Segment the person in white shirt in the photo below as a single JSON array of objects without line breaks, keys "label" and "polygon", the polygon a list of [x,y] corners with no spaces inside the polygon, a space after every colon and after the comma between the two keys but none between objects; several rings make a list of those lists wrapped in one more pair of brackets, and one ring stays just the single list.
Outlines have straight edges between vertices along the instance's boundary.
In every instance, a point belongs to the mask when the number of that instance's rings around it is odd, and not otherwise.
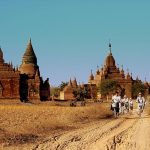
[{"label": "person in white shirt", "polygon": [[114,113],[115,118],[117,118],[119,115],[119,106],[121,101],[121,97],[120,97],[118,92],[116,92],[116,93],[112,98],[112,106]]},{"label": "person in white shirt", "polygon": [[124,114],[125,108],[125,102],[127,102],[127,98],[125,94],[122,100],[121,98],[121,113]]},{"label": "person in white shirt", "polygon": [[140,115],[143,111],[145,106],[145,101],[144,96],[143,98],[141,93],[139,93],[139,94],[136,101],[138,104],[138,111]]}]

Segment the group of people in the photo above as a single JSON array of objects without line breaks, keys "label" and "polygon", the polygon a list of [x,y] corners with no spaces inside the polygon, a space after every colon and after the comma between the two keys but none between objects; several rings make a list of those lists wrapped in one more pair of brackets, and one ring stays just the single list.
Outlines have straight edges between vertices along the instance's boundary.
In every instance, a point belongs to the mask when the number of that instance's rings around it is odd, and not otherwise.
[{"label": "group of people", "polygon": [[[132,113],[133,109],[133,102],[132,98],[128,98],[125,94],[123,98],[122,99],[118,92],[116,92],[115,95],[112,96],[112,100],[111,109],[112,109],[114,113],[114,117],[117,118],[119,115],[120,114],[128,113],[130,110]],[[141,93],[139,93],[139,94],[136,101],[138,103],[138,107],[137,109],[140,116],[141,114],[142,113],[145,106],[145,100]]]}]

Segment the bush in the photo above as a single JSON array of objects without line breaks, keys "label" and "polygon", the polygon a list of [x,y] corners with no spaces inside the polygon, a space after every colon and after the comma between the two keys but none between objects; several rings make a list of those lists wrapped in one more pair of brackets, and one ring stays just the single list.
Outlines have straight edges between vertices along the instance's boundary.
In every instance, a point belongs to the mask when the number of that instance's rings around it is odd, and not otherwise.
[{"label": "bush", "polygon": [[118,81],[107,79],[103,81],[98,85],[98,90],[101,94],[101,95],[105,96],[110,95],[108,94],[117,90],[118,83],[116,82]]},{"label": "bush", "polygon": [[141,92],[143,96],[144,94],[146,89],[144,84],[141,82],[135,82],[132,86],[132,94],[133,98],[136,98],[139,92]]}]

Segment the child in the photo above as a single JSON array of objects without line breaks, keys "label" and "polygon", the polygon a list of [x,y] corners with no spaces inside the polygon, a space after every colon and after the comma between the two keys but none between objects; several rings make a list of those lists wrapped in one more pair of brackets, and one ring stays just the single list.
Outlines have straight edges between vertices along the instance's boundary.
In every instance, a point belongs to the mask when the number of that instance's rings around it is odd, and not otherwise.
[{"label": "child", "polygon": [[123,113],[126,112],[126,114],[129,110],[129,101],[126,95],[124,95],[124,99],[123,97],[122,101],[124,104],[123,109]]},{"label": "child", "polygon": [[130,97],[129,102],[130,110],[133,111],[133,101]]}]

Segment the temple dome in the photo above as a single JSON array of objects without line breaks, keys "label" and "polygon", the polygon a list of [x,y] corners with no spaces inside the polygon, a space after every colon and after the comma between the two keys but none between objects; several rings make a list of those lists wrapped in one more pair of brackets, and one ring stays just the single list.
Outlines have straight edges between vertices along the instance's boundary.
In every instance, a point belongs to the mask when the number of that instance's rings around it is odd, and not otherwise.
[{"label": "temple dome", "polygon": [[114,67],[115,65],[115,60],[111,52],[110,52],[108,56],[106,57],[105,62],[105,66],[110,67]]},{"label": "temple dome", "polygon": [[37,58],[35,54],[32,46],[31,40],[30,38],[29,44],[28,44],[24,54],[23,56],[22,63],[19,69],[19,70],[21,73],[22,74],[26,74],[31,76],[31,77],[35,76],[37,69],[39,68],[37,64]]},{"label": "temple dome", "polygon": [[116,65],[115,64],[115,60],[112,54],[111,49],[111,44],[109,44],[110,51],[108,55],[105,60],[105,66],[108,67],[115,67]]}]

